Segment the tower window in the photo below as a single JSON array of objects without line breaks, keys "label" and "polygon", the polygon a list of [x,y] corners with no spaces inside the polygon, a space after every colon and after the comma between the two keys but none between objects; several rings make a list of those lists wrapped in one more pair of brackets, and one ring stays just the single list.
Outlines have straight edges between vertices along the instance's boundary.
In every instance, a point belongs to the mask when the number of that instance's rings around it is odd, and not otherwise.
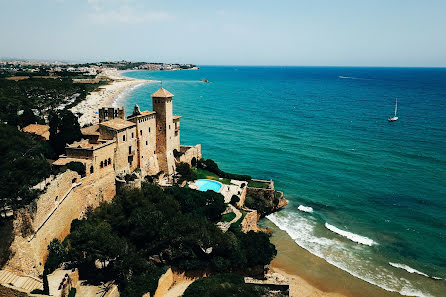
[{"label": "tower window", "polygon": [[169,124],[169,129],[170,131],[171,127]]},{"label": "tower window", "polygon": [[125,136],[127,135],[123,135],[123,139],[122,137],[124,143],[126,141],[125,137],[126,138]]},{"label": "tower window", "polygon": [[148,130],[149,134],[151,130],[149,126]]},{"label": "tower window", "polygon": [[146,141],[146,145],[148,145],[148,141]]},{"label": "tower window", "polygon": [[134,138],[134,133],[132,131],[131,136],[131,138]]},{"label": "tower window", "polygon": [[142,130],[140,130],[140,135],[142,135]]}]

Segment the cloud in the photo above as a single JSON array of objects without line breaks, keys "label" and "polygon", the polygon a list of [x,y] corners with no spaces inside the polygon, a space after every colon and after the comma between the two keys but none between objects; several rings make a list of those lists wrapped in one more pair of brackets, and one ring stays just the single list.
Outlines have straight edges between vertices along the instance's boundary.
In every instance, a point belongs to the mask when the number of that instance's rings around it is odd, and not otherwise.
[{"label": "cloud", "polygon": [[[95,24],[119,24],[132,24],[151,23],[170,20],[174,18],[172,15],[164,11],[152,11],[136,10],[128,5],[124,5],[119,7],[112,8],[108,8],[102,4],[106,2],[103,0],[88,0],[88,2],[94,10],[88,15],[90,21]],[[111,2],[120,3],[127,3],[129,0],[122,0],[116,1],[117,0]]]}]

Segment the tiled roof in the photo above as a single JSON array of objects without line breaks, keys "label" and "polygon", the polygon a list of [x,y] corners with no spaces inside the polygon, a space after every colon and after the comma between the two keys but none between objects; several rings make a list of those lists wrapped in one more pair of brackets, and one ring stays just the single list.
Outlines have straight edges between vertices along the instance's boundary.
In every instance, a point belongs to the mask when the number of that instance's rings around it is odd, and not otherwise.
[{"label": "tiled roof", "polygon": [[81,129],[81,133],[84,135],[100,135],[100,133],[98,131],[99,125],[97,124],[95,125],[94,125],[87,127]]},{"label": "tiled roof", "polygon": [[135,123],[123,119],[117,118],[98,124],[100,125],[117,130],[120,130],[125,129],[130,127],[135,126]]},{"label": "tiled roof", "polygon": [[170,98],[174,96],[174,95],[165,89],[164,88],[160,88],[160,89],[151,95],[151,97],[162,98]]},{"label": "tiled roof", "polygon": [[38,135],[48,140],[50,135],[49,128],[49,126],[47,125],[33,124],[31,124],[23,128],[23,131],[29,133],[33,133]]}]

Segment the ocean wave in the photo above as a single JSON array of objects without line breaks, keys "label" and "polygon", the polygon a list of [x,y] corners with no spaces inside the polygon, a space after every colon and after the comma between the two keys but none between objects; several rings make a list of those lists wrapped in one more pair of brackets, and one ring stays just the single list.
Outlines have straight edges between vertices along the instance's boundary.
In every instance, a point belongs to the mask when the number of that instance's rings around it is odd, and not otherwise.
[{"label": "ocean wave", "polygon": [[[345,244],[338,241],[314,235],[315,224],[318,224],[307,217],[297,216],[284,213],[276,214],[267,215],[267,219],[273,223],[280,229],[286,232],[293,240],[296,244],[314,255],[325,260],[330,264],[344,271],[357,278],[390,292],[397,292],[406,296],[429,297],[433,296],[414,287],[409,281],[394,274],[390,270],[380,267],[378,272],[376,267],[368,267],[369,262],[365,262],[358,258],[352,250],[348,248]],[[372,271],[376,271],[373,273],[366,273],[366,271]]]},{"label": "ocean wave", "polygon": [[298,210],[299,210],[303,212],[311,213],[313,212],[313,208],[312,207],[302,206],[304,205],[299,205]]},{"label": "ocean wave", "polygon": [[341,79],[345,79],[360,80],[371,80],[373,79],[363,78],[354,77],[346,76],[339,76],[337,77]]},{"label": "ocean wave", "polygon": [[342,230],[334,226],[327,223],[325,223],[325,227],[331,231],[349,239],[352,241],[365,245],[371,246],[377,243],[372,240],[372,239],[362,236],[358,235],[357,234]]},{"label": "ocean wave", "polygon": [[425,273],[424,273],[404,264],[395,263],[389,262],[389,265],[393,266],[393,267],[402,269],[410,273],[414,273],[417,274],[430,278],[438,280],[439,280],[443,279],[439,277],[430,276]]}]

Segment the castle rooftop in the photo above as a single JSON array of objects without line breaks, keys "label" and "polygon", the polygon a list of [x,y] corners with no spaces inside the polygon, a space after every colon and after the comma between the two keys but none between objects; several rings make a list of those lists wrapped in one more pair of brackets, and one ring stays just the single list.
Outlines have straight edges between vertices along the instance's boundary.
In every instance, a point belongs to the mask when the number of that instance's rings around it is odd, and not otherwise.
[{"label": "castle rooftop", "polygon": [[71,144],[67,145],[66,148],[73,149],[85,149],[94,150],[114,143],[114,141],[112,140],[101,140],[97,143],[92,143],[87,139],[81,139],[80,141],[76,141]]},{"label": "castle rooftop", "polygon": [[135,126],[135,123],[119,118],[117,118],[104,122],[100,123],[100,125],[116,130],[120,130],[125,129],[130,127]]},{"label": "castle rooftop", "polygon": [[49,130],[49,126],[47,125],[33,124],[31,124],[23,128],[23,131],[28,133],[32,133],[38,135],[47,140],[49,139],[50,134]]},{"label": "castle rooftop", "polygon": [[165,89],[164,88],[160,88],[160,89],[151,95],[151,97],[156,98],[170,98],[174,96],[174,95]]},{"label": "castle rooftop", "polygon": [[100,135],[99,130],[98,132],[99,124],[96,124],[94,125],[83,128],[81,128],[81,133],[84,135]]},{"label": "castle rooftop", "polygon": [[135,118],[142,117],[150,115],[157,113],[153,111],[143,111],[138,114],[136,115],[131,114],[133,115],[128,116],[128,120],[129,119]]}]

